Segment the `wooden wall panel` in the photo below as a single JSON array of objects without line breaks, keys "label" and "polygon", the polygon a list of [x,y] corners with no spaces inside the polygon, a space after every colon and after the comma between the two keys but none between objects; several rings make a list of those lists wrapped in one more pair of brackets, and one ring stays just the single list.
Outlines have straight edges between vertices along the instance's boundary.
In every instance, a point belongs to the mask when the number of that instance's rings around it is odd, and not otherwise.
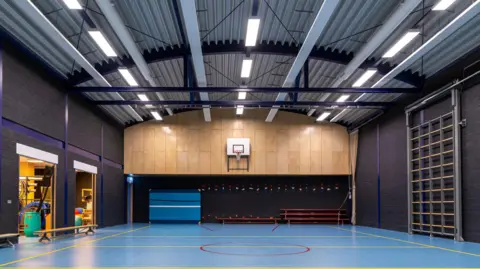
[{"label": "wooden wall panel", "polygon": [[[208,123],[203,120],[202,111],[194,111],[182,113],[165,118],[163,122],[152,121],[136,125],[125,129],[124,154],[125,173],[144,174],[279,174],[342,175],[349,174],[348,163],[348,134],[344,126],[328,123],[316,124],[312,118],[298,114],[280,111],[272,124],[264,121],[268,111],[264,110],[246,110],[242,117],[236,117],[233,110],[214,110],[212,112],[212,122]],[[250,138],[251,142],[250,171],[227,171],[226,140],[233,137],[238,138]],[[243,157],[239,163],[232,157],[229,162],[231,167],[246,167],[246,161]]]}]

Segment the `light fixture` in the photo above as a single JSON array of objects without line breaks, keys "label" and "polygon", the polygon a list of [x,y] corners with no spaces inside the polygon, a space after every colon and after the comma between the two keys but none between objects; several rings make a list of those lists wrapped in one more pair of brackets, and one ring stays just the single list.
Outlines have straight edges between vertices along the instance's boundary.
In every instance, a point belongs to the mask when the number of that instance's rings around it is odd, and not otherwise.
[{"label": "light fixture", "polygon": [[317,119],[316,121],[322,121],[326,119],[331,113],[332,112],[323,112]]},{"label": "light fixture", "polygon": [[439,0],[439,1],[432,9],[432,10],[437,11],[442,11],[447,9],[457,0]]},{"label": "light fixture", "polygon": [[79,0],[63,0],[63,1],[68,8],[74,10],[79,10],[83,9],[79,2],[77,1]]},{"label": "light fixture", "polygon": [[378,71],[375,69],[367,69],[363,75],[358,79],[357,80],[352,86],[355,87],[360,87],[369,79]]},{"label": "light fixture", "polygon": [[156,111],[152,111],[151,113],[156,120],[162,120],[162,118],[158,112]]},{"label": "light fixture", "polygon": [[413,40],[416,36],[420,34],[420,30],[410,30],[398,40],[382,57],[383,58],[390,58],[394,56],[400,51]]},{"label": "light fixture", "polygon": [[89,34],[94,40],[101,49],[105,54],[106,56],[111,57],[116,57],[117,55],[110,44],[108,42],[104,36],[100,31],[95,30],[93,31],[88,31]]},{"label": "light fixture", "polygon": [[258,34],[260,23],[260,19],[248,19],[247,28],[247,32],[245,42],[245,46],[249,47],[257,45],[256,44],[256,42]]},{"label": "light fixture", "polygon": [[144,106],[147,108],[151,108],[155,107],[151,104],[148,104]]},{"label": "light fixture", "polygon": [[44,161],[40,160],[39,160],[30,159],[26,161],[29,163],[44,163]]},{"label": "light fixture", "polygon": [[242,105],[237,105],[236,111],[236,115],[242,115],[244,110],[244,106]]},{"label": "light fixture", "polygon": [[244,59],[242,64],[241,75],[242,78],[246,78],[250,77],[251,70],[253,61],[252,59]]},{"label": "light fixture", "polygon": [[[124,68],[119,68],[118,70],[122,76],[128,84],[130,86],[138,86],[138,84],[132,75],[129,71],[128,69]],[[148,100],[149,99],[145,100],[148,101]]]},{"label": "light fixture", "polygon": [[245,100],[246,98],[246,92],[239,92],[238,95],[238,99],[241,100]]},{"label": "light fixture", "polygon": [[344,102],[351,96],[349,95],[342,95],[335,101],[338,102]]},{"label": "light fixture", "polygon": [[138,94],[138,96],[137,94],[138,98],[142,101],[149,101],[148,97],[144,94]]}]

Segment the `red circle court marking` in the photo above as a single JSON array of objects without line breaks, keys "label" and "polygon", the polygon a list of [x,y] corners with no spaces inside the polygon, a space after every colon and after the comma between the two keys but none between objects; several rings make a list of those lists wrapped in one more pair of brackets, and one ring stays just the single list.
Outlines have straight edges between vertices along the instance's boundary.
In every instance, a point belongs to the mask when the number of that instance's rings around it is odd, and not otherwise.
[{"label": "red circle court marking", "polygon": [[[210,253],[221,255],[242,256],[279,256],[294,255],[306,253],[310,251],[311,250],[310,248],[306,246],[293,244],[289,245],[283,245],[286,246],[299,247],[304,249],[303,251],[287,253],[283,253],[263,254],[249,254],[233,253],[219,252],[206,249],[207,248],[211,246],[220,246],[223,244],[229,244],[234,242],[226,242],[224,243],[217,243],[204,245],[200,247],[200,250]],[[278,245],[282,245],[277,243],[276,243]]]}]

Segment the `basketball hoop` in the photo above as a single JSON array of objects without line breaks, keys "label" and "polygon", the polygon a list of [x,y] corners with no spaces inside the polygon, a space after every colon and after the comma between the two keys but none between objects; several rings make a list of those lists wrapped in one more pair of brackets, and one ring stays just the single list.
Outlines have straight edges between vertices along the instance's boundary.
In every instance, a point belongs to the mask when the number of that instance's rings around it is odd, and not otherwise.
[{"label": "basketball hoop", "polygon": [[244,146],[242,145],[233,145],[233,151],[236,156],[237,163],[239,160],[240,162],[241,156],[241,155],[244,151]]},{"label": "basketball hoop", "polygon": [[240,161],[241,157],[241,152],[239,151],[240,152],[235,152],[236,156],[236,160],[239,161]]}]

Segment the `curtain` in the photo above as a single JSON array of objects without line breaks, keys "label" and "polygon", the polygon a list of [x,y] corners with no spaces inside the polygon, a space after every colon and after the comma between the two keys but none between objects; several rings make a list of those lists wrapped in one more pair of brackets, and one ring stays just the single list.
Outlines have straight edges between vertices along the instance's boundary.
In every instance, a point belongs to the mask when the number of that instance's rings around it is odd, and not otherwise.
[{"label": "curtain", "polygon": [[356,166],[357,162],[358,146],[358,130],[357,130],[349,134],[349,153],[350,161],[349,159],[350,167],[351,180],[352,209],[352,218],[351,220],[353,225],[357,224],[356,223]]}]

